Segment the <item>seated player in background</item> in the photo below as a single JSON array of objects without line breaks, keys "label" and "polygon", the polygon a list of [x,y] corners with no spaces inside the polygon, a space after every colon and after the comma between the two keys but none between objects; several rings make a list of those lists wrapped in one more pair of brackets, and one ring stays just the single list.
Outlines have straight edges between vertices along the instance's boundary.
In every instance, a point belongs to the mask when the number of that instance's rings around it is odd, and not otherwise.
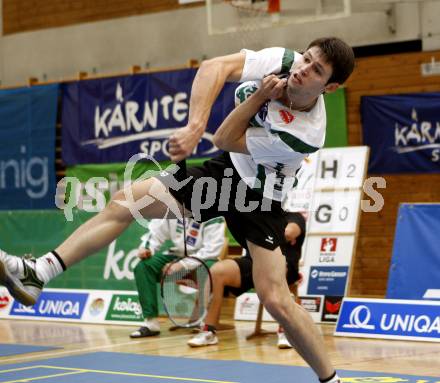
[{"label": "seated player in background", "polygon": [[[130,338],[138,338],[160,335],[160,326],[158,318],[157,284],[161,281],[162,272],[173,260],[184,255],[183,223],[179,220],[168,220],[154,219],[149,222],[148,232],[143,236],[138,255],[141,260],[135,268],[134,273],[141,307],[145,323],[141,327],[130,334]],[[218,217],[199,223],[191,219],[186,219],[186,241],[188,255],[203,260],[210,266],[222,253],[227,243],[225,236],[225,223],[223,217]],[[173,270],[169,270],[170,273],[176,272],[183,268],[192,270],[192,259],[183,259],[172,266]],[[173,247],[162,251],[166,241],[172,241]]]}]

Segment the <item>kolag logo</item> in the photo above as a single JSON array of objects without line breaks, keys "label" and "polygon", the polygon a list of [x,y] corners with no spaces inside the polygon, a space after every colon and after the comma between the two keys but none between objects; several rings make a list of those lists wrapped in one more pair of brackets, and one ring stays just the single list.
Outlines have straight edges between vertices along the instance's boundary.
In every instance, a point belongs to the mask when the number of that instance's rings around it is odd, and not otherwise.
[{"label": "kolag logo", "polygon": [[111,303],[105,319],[107,320],[124,321],[143,321],[142,310],[137,295],[128,295],[114,294]]}]

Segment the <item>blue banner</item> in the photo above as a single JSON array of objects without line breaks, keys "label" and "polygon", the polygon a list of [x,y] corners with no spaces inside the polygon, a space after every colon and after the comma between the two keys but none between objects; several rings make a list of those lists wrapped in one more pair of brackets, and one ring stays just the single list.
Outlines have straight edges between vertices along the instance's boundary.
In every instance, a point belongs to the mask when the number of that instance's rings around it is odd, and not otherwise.
[{"label": "blue banner", "polygon": [[0,91],[0,209],[40,209],[55,208],[54,200],[56,183],[55,176],[55,133],[58,98],[58,85],[51,85]]},{"label": "blue banner", "polygon": [[440,204],[402,204],[399,209],[388,281],[386,298],[407,299],[440,298],[440,239],[439,235],[440,221]]},{"label": "blue banner", "polygon": [[396,300],[364,299],[345,298],[344,299],[335,332],[335,335],[377,338],[403,339],[440,341],[440,302]]},{"label": "blue banner", "polygon": [[[62,136],[62,155],[66,165],[94,163],[126,162],[133,154],[146,153],[159,161],[170,159],[167,149],[168,138],[176,128],[183,127],[187,123],[191,86],[196,73],[195,69],[184,70],[118,77],[74,82],[63,85]],[[210,157],[217,154],[218,150],[212,143],[212,137],[217,128],[233,107],[235,84],[226,84],[213,107],[206,132],[192,157]]]},{"label": "blue banner", "polygon": [[348,267],[344,266],[311,266],[307,292],[308,295],[316,295],[318,294],[332,296],[344,296],[348,274]]},{"label": "blue banner", "polygon": [[40,296],[37,302],[31,307],[24,306],[14,300],[10,313],[11,316],[40,317],[71,319],[81,319],[87,299],[89,295],[88,293],[49,292],[44,290]]},{"label": "blue banner", "polygon": [[412,172],[435,173],[440,171],[440,93],[422,93],[420,94],[411,94],[387,96],[365,96],[361,98],[361,105],[362,127],[364,144],[371,147],[369,173],[389,173]]}]

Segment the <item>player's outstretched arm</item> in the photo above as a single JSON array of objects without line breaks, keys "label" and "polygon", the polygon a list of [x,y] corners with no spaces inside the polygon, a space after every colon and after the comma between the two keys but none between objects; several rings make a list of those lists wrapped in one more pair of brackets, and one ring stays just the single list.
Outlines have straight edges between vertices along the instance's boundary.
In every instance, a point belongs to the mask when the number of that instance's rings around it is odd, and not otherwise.
[{"label": "player's outstretched arm", "polygon": [[173,162],[177,162],[189,156],[196,146],[206,129],[207,122],[214,102],[224,85],[226,81],[236,81],[240,80],[245,60],[245,52],[225,56],[217,57],[209,60],[203,61],[197,73],[192,86],[189,111],[188,124],[183,128],[179,129],[170,137],[169,146],[170,155]]}]

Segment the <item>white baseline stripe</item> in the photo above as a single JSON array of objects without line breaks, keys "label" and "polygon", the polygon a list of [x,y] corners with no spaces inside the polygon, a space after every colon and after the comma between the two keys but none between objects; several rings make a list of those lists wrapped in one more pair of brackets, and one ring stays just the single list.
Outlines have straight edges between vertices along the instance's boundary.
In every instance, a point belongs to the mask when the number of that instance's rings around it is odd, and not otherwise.
[{"label": "white baseline stripe", "polygon": [[427,289],[423,297],[423,298],[428,299],[440,299],[440,289]]}]

